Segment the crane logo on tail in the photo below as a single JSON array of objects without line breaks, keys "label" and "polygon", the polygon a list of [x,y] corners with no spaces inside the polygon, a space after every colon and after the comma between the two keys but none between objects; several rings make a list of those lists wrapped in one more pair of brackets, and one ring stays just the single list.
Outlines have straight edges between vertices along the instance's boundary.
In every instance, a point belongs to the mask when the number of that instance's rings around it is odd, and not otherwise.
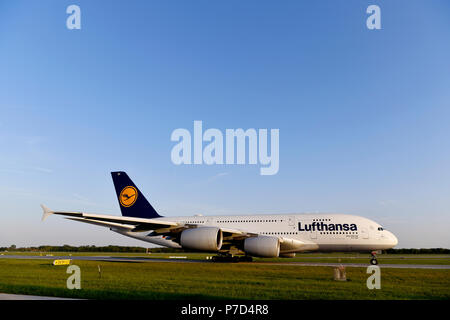
[{"label": "crane logo on tail", "polygon": [[130,207],[136,202],[138,195],[137,189],[135,187],[131,186],[127,186],[121,191],[119,199],[120,199],[120,204],[124,207]]}]

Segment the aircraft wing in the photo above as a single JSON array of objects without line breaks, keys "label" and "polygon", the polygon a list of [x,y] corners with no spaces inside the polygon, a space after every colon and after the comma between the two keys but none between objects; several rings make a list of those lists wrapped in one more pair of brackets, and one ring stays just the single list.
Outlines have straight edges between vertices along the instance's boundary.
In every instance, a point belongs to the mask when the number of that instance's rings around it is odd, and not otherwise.
[{"label": "aircraft wing", "polygon": [[292,253],[296,253],[296,252],[309,250],[311,246],[312,245],[299,240],[281,237],[280,238],[280,253],[285,253],[283,254]]},{"label": "aircraft wing", "polygon": [[136,227],[133,225],[118,223],[108,222],[93,220],[85,218],[79,218],[73,217],[71,218],[65,218],[67,219],[80,222],[91,224],[99,226],[111,228],[122,229],[129,231],[133,230]]},{"label": "aircraft wing", "polygon": [[[42,218],[42,222],[49,216],[54,214],[69,217],[66,219],[107,227],[117,227],[127,229],[134,232],[155,230],[154,233],[160,235],[172,233],[176,233],[188,228],[195,228],[200,225],[194,224],[186,224],[180,223],[157,219],[135,218],[136,217],[119,216],[94,214],[81,212],[59,211],[53,211],[42,204],[41,206],[44,212]],[[252,236],[257,236],[257,234],[229,228],[220,228],[226,237],[235,239],[238,238],[244,238]]]},{"label": "aircraft wing", "polygon": [[[125,231],[135,232],[152,231],[149,236],[165,235],[170,236],[174,236],[186,229],[192,228],[202,227],[196,224],[187,224],[164,220],[157,218],[140,218],[132,217],[94,214],[81,212],[59,211],[53,211],[43,205],[41,205],[44,212],[42,217],[42,221],[52,214],[64,216],[71,220],[77,221],[110,228],[121,229]],[[246,238],[262,236],[260,234],[243,230],[224,227],[220,227],[223,233],[224,239],[224,247],[230,247],[232,246],[241,247],[243,242]],[[280,253],[291,253],[308,250],[312,245],[298,240],[282,237],[278,237],[280,240]]]},{"label": "aircraft wing", "polygon": [[[283,237],[278,237],[280,241],[280,253],[292,253],[297,252],[300,250],[307,250],[310,244],[294,239]],[[238,242],[247,239],[245,238],[263,236],[256,233],[251,232],[247,232],[244,230],[233,229],[220,227],[220,228],[224,234],[224,240],[227,240],[231,242]]]},{"label": "aircraft wing", "polygon": [[248,237],[257,236],[259,235],[256,233],[248,232],[241,230],[223,227],[220,227],[223,233],[225,238],[238,239],[244,239]]},{"label": "aircraft wing", "polygon": [[116,227],[126,229],[132,231],[162,230],[176,228],[181,226],[179,223],[167,221],[162,221],[158,219],[152,219],[129,217],[124,216],[102,215],[79,212],[57,211],[53,211],[43,205],[41,205],[44,212],[41,220],[44,220],[49,216],[53,214],[65,216],[72,220],[88,223],[106,227]]}]

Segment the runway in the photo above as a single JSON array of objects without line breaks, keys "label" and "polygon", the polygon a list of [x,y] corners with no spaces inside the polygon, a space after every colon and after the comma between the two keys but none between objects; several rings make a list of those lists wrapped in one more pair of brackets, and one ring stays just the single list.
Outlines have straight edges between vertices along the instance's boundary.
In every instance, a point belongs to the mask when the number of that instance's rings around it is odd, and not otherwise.
[{"label": "runway", "polygon": [[[92,261],[117,262],[138,263],[166,262],[185,263],[224,263],[222,262],[213,262],[209,260],[204,260],[182,259],[177,258],[172,259],[164,258],[136,257],[104,256],[36,256],[14,255],[2,255],[0,259],[25,259],[48,260],[69,259],[73,260]],[[287,261],[285,262],[238,262],[241,264],[261,264],[268,265],[291,266],[322,266],[335,267],[340,266],[365,268],[369,266],[369,264],[357,263],[323,263],[307,262]],[[377,265],[381,268],[417,269],[450,269],[450,265],[433,265],[411,264],[381,264]]]},{"label": "runway", "polygon": [[0,300],[76,300],[78,299],[64,298],[54,297],[42,296],[24,295],[16,294],[12,294],[0,293]]},{"label": "runway", "polygon": [[[370,264],[345,263],[317,263],[301,262],[297,262],[275,263],[277,262],[269,263],[261,262],[260,264],[280,265],[301,266],[322,266],[336,267],[340,266],[351,267],[367,268]],[[381,268],[387,268],[410,269],[450,269],[450,265],[429,265],[407,264],[377,264]]]}]

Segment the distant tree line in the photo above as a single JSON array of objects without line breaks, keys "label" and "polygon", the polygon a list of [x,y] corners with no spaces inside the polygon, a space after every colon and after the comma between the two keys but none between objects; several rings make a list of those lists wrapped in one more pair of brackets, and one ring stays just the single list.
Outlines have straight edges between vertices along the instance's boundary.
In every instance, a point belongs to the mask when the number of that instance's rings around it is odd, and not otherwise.
[{"label": "distant tree line", "polygon": [[17,248],[14,244],[9,247],[0,247],[0,251],[30,252],[111,252],[134,253],[145,253],[147,252],[158,253],[189,252],[188,250],[184,250],[171,248],[157,247],[159,248],[150,248],[127,246],[117,246],[113,245],[105,246],[96,246],[92,245],[82,246],[74,246],[68,245],[58,246],[44,245],[36,247],[25,247]]},{"label": "distant tree line", "polygon": [[383,250],[383,253],[394,254],[450,254],[450,249],[442,248],[424,248],[420,249],[412,248],[406,249],[408,248],[403,248],[401,249],[393,249]]},{"label": "distant tree line", "polygon": [[[92,245],[82,246],[70,246],[72,245],[54,246],[46,245],[35,247],[27,247],[17,248],[15,244],[8,247],[0,247],[0,251],[32,252],[111,252],[134,253],[146,253],[144,252],[158,253],[192,252],[189,250],[159,247],[155,248],[151,248],[128,246],[117,246],[113,245],[105,246],[96,246]],[[383,253],[392,254],[450,254],[450,249],[442,248],[424,248],[420,249],[412,248],[408,249],[405,248],[401,249],[393,249],[383,250]]]}]

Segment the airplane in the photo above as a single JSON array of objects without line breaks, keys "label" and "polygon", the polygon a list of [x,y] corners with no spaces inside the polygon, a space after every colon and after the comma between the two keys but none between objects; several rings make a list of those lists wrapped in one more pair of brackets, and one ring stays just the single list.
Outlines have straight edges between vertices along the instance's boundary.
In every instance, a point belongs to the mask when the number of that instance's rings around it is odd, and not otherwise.
[{"label": "airplane", "polygon": [[363,217],[344,214],[288,214],[221,216],[208,216],[198,215],[186,217],[164,217],[160,216],[125,172],[111,172],[122,216],[94,214],[82,212],[53,211],[41,204],[43,212],[42,221],[52,214],[66,216],[68,219],[104,227],[125,236],[167,247],[205,252],[214,252],[218,254],[212,257],[212,261],[252,261],[252,257],[295,257],[296,253],[307,252],[371,252],[370,264],[377,265],[376,252],[397,246],[398,240],[394,234],[384,229],[380,224]]}]

